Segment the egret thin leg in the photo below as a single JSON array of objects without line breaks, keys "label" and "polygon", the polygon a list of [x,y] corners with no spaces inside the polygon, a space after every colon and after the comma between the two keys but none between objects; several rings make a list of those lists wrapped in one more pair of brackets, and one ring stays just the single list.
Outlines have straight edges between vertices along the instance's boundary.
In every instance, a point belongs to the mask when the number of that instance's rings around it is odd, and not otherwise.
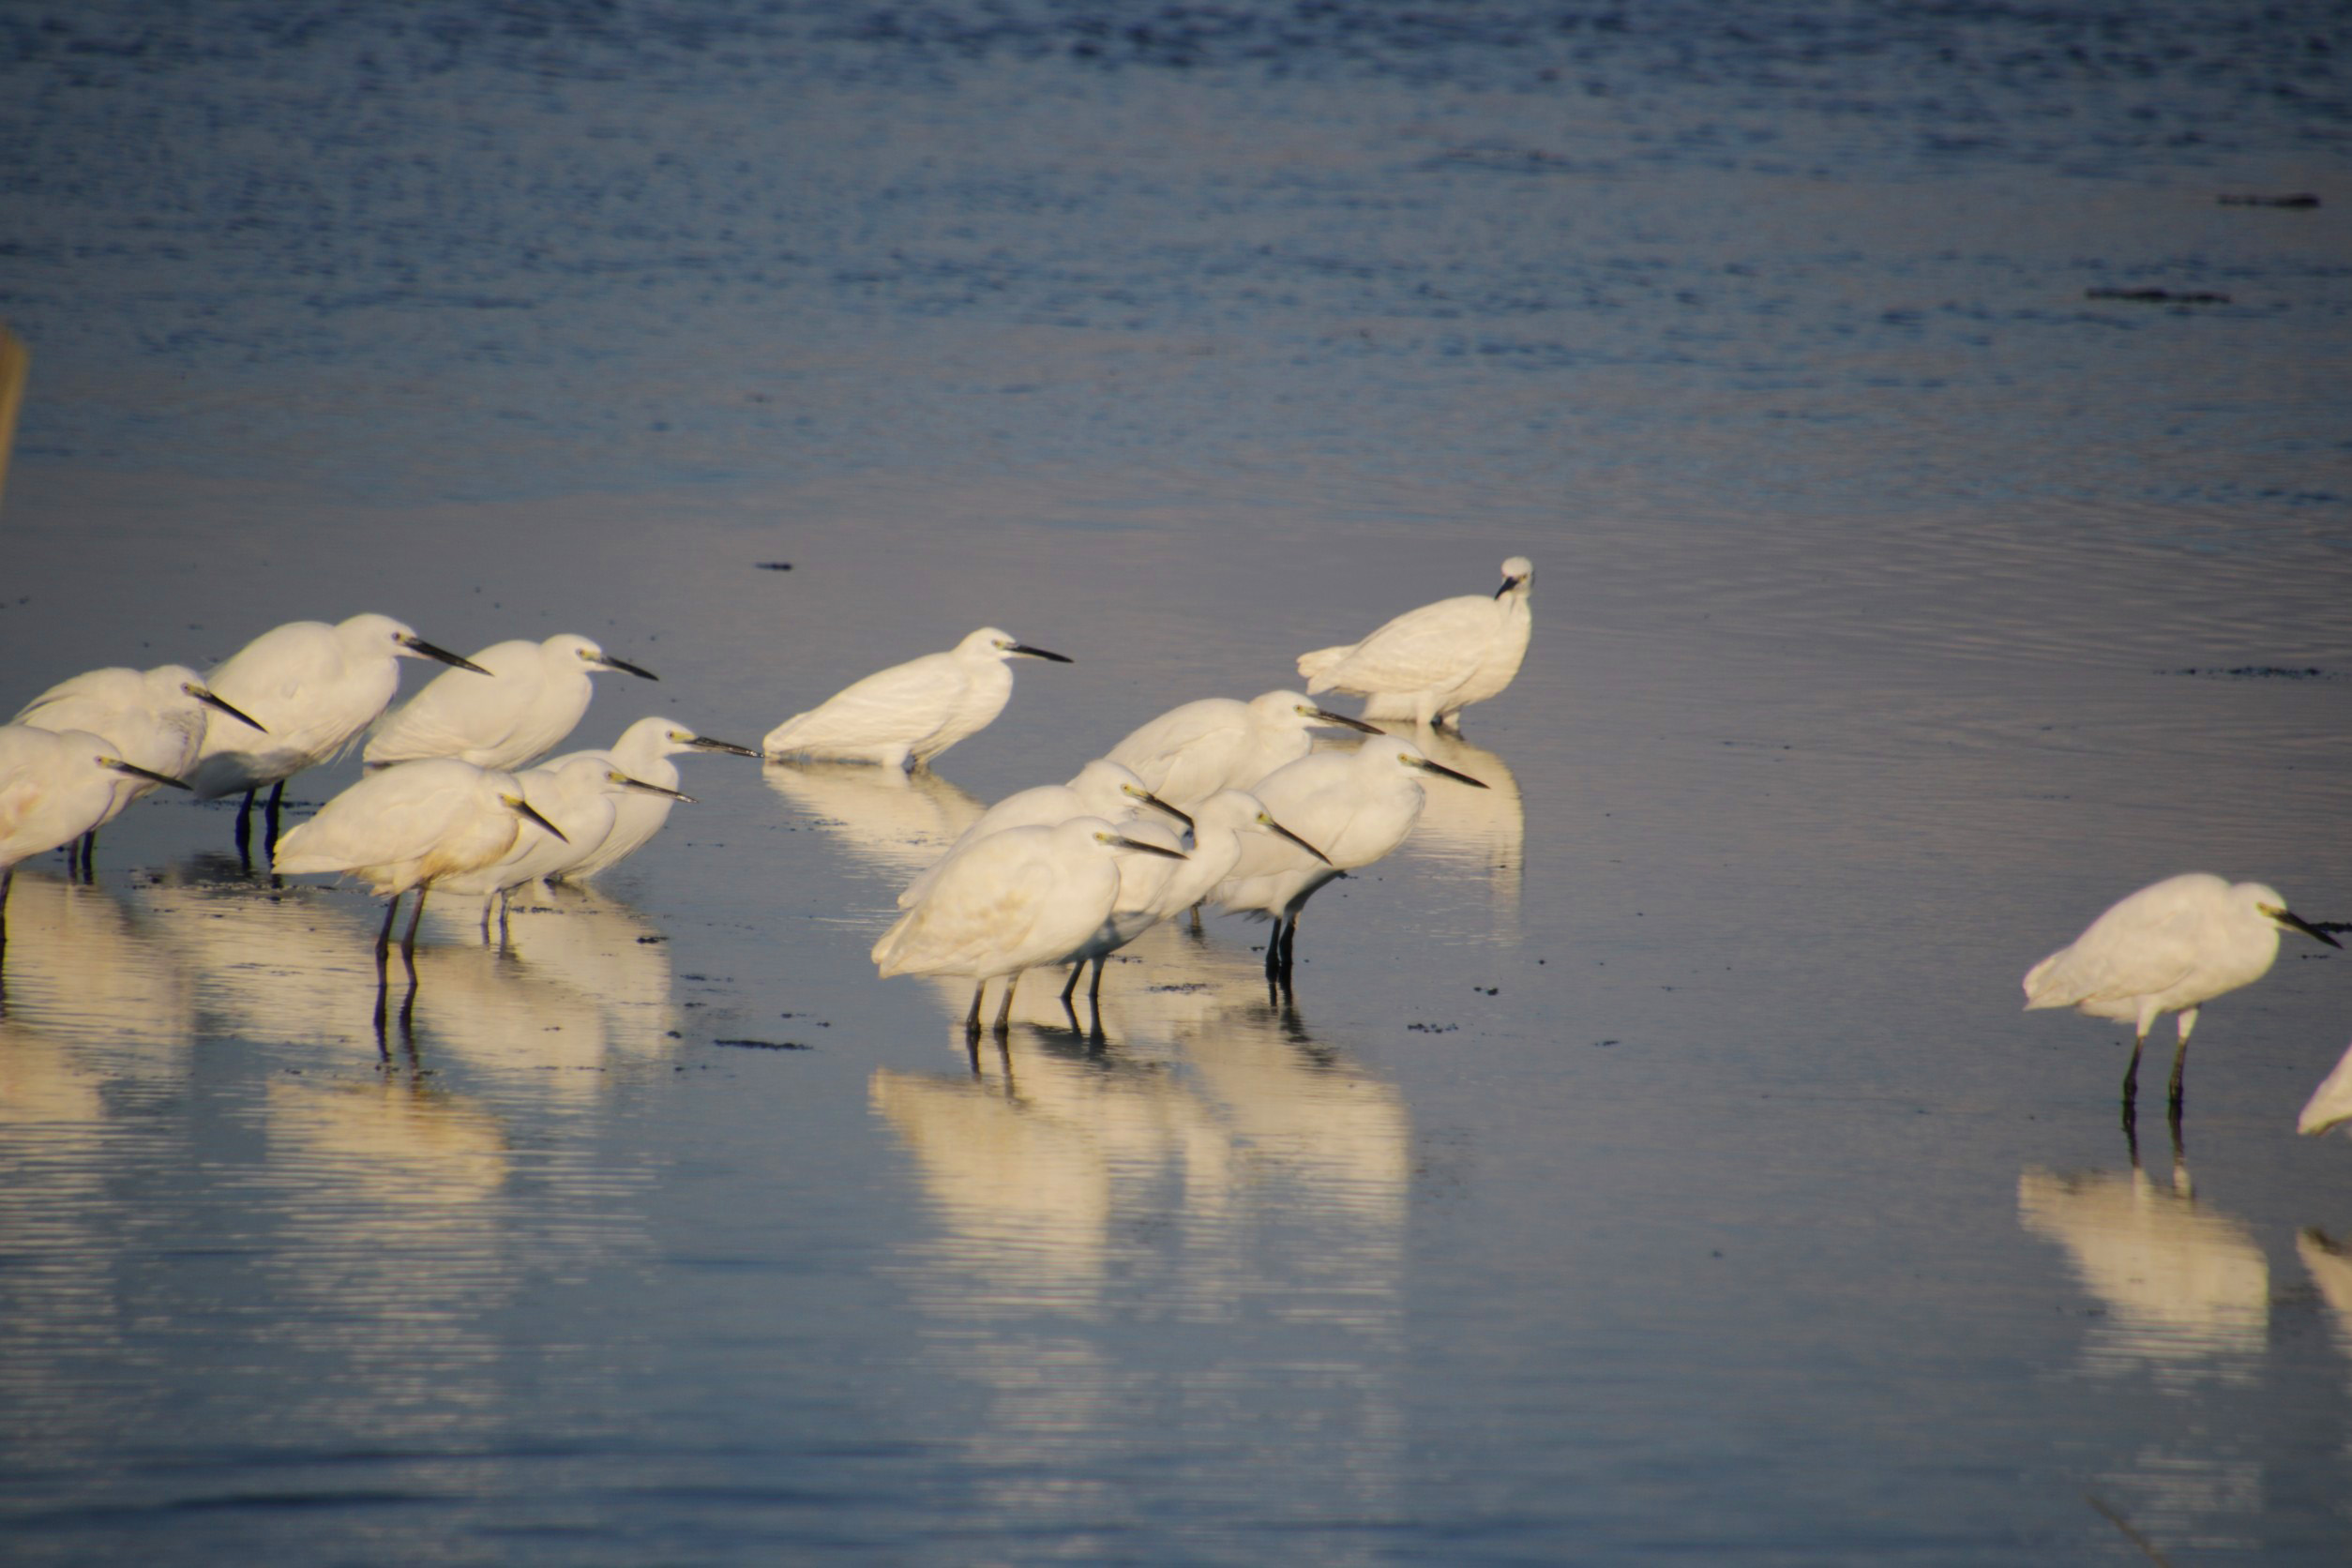
[{"label": "egret thin leg", "polygon": [[234,828],[234,843],[241,860],[249,867],[250,830],[250,814],[253,807],[255,792],[249,789],[244,792]]},{"label": "egret thin leg", "polygon": [[981,1013],[986,983],[984,979],[976,983],[971,1008],[965,1022],[968,1040],[976,1041],[981,1030]]},{"label": "egret thin leg", "polygon": [[392,929],[400,896],[396,893],[387,902],[385,917],[375,945],[375,955],[381,971],[389,950]]},{"label": "egret thin leg", "polygon": [[279,837],[280,808],[284,788],[284,780],[280,779],[273,786],[266,807],[264,858],[273,864]]},{"label": "egret thin leg", "polygon": [[1004,988],[992,1025],[992,1033],[1001,1039],[1008,1033],[1010,1014],[1015,991],[1020,975],[1019,971],[1005,977]]},{"label": "egret thin leg", "polygon": [[404,963],[414,972],[414,949],[429,886],[421,883],[417,888],[411,919],[406,929],[401,945],[401,951]]}]

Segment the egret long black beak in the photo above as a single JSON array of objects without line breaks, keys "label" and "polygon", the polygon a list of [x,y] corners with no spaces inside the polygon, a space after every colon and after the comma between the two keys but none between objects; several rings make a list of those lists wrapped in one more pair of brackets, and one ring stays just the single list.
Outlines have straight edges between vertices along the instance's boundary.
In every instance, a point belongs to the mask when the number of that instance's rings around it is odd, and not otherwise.
[{"label": "egret long black beak", "polygon": [[1413,765],[1426,771],[1481,789],[1490,788],[1485,783],[1473,777],[1424,758],[1411,760]]},{"label": "egret long black beak", "polygon": [[265,727],[207,688],[191,682],[183,684],[183,690],[193,700],[236,719],[260,732],[267,733]]},{"label": "egret long black beak", "polygon": [[2286,910],[2280,910],[2271,914],[2273,921],[2282,926],[2300,932],[2331,947],[2342,949],[2342,944],[2331,935]]},{"label": "egret long black beak", "polygon": [[1105,833],[1097,836],[1102,843],[1109,845],[1180,860],[1190,858],[1180,852],[1171,850],[1145,841],[1130,838],[1115,833]]},{"label": "egret long black beak", "polygon": [[1257,820],[1259,824],[1279,837],[1291,842],[1305,851],[1326,866],[1334,865],[1325,853],[1272,818],[1270,814],[1261,812]]},{"label": "egret long black beak", "polygon": [[1498,599],[1505,595],[1521,580],[1515,577],[1506,577],[1500,587],[1496,591],[1493,596]]},{"label": "egret long black beak", "polygon": [[1015,643],[1005,650],[1009,654],[1038,658],[1053,662],[1069,663],[1075,662],[1068,656],[1025,644]]},{"label": "egret long black beak", "polygon": [[157,783],[184,790],[191,790],[192,786],[181,779],[133,764],[120,759],[101,757],[98,760],[100,765],[113,771]]},{"label": "egret long black beak", "polygon": [[1379,728],[1356,718],[1319,707],[1309,707],[1302,710],[1304,715],[1319,723],[1344,728],[1373,735],[1385,734]]},{"label": "egret long black beak", "polygon": [[467,658],[428,641],[413,634],[404,633],[395,638],[398,642],[419,656],[437,660],[454,668],[488,675],[492,672]]},{"label": "egret long black beak", "polygon": [[625,672],[651,681],[658,682],[659,677],[643,668],[608,655],[603,655],[592,661],[598,667]]},{"label": "egret long black beak", "polygon": [[697,734],[685,743],[692,748],[743,756],[758,760],[763,756],[759,750]]},{"label": "egret long black beak", "polygon": [[522,818],[535,824],[564,842],[570,842],[566,835],[521,798],[517,796],[501,795],[502,802]]},{"label": "egret long black beak", "polygon": [[1132,789],[1130,792],[1138,800],[1181,822],[1188,833],[1196,829],[1195,820],[1188,814],[1147,790]]},{"label": "egret long black beak", "polygon": [[680,802],[695,804],[695,798],[670,788],[636,778],[617,770],[608,772],[608,779],[614,785],[632,791],[663,796]]}]

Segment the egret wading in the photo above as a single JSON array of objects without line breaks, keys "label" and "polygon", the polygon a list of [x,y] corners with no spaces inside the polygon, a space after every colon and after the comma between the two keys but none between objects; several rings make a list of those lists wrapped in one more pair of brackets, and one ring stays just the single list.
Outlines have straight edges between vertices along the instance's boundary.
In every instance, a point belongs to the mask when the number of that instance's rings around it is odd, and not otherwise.
[{"label": "egret wading", "polygon": [[59,731],[22,725],[0,726],[0,954],[5,954],[7,895],[16,864],[33,855],[74,842],[112,810],[119,783],[126,778],[186,789],[183,780],[155,773],[119,756],[113,743],[101,735],[80,730]]},{"label": "egret wading", "polygon": [[517,640],[497,643],[472,656],[471,666],[490,675],[489,680],[466,680],[446,672],[379,721],[362,751],[369,767],[436,758],[453,758],[493,770],[514,769],[540,758],[569,734],[586,710],[593,697],[593,672],[616,670],[650,681],[659,679],[648,670],[607,655],[593,640],[572,634],[558,634],[537,642]]},{"label": "egret wading", "polygon": [[640,796],[658,801],[665,812],[672,803],[693,801],[673,789],[631,777],[598,753],[585,753],[562,762],[552,762],[515,775],[522,795],[538,819],[555,830],[553,834],[520,833],[505,854],[489,866],[447,875],[437,883],[445,892],[482,897],[482,930],[487,941],[491,907],[497,905],[502,931],[511,890],[539,879],[562,876],[602,847],[616,824],[621,801]]},{"label": "egret wading", "polygon": [[1140,806],[1157,810],[1191,830],[1193,818],[1151,792],[1127,769],[1105,759],[1095,759],[1065,784],[1038,786],[1011,794],[991,807],[960,836],[942,856],[912,882],[897,897],[898,908],[911,908],[923,897],[941,870],[953,858],[982,838],[1016,826],[1050,826],[1077,817],[1097,817],[1116,822]]},{"label": "egret wading", "polygon": [[2138,1066],[2146,1038],[2160,1015],[2176,1012],[2178,1039],[2169,1084],[2168,1106],[2176,1120],[2180,1110],[2186,1048],[2204,1003],[2250,984],[2265,975],[2275,962],[2281,928],[2297,930],[2334,948],[2342,944],[2294,914],[2277,891],[2258,882],[2229,883],[2216,875],[2194,873],[2170,878],[2127,896],[2100,915],[2074,942],[2034,965],[2024,977],[2027,1010],[2071,1007],[2088,1016],[2133,1024],[2134,1043],[2122,1087],[2123,1114],[2128,1126],[2133,1113]]},{"label": "egret wading", "polygon": [[1180,860],[1184,853],[1124,834],[1101,818],[1076,818],[1051,827],[1016,827],[988,837],[948,862],[926,895],[878,940],[870,954],[882,978],[906,973],[969,977],[975,987],[966,1033],[976,1041],[986,984],[999,977],[1005,982],[993,1027],[1000,1036],[1007,1031],[1014,991],[1023,971],[1067,962],[1108,919],[1119,894],[1118,857],[1137,852]]},{"label": "egret wading", "polygon": [[856,682],[815,708],[790,717],[764,736],[763,751],[773,761],[804,756],[811,760],[858,761],[909,770],[919,767],[992,722],[1008,702],[1015,680],[1006,660],[1027,656],[1059,663],[1073,662],[1064,656],[1027,645],[999,628],[983,627],[968,635],[953,649],[888,668]]},{"label": "egret wading", "polygon": [[761,753],[752,748],[701,735],[665,717],[652,716],[632,723],[610,749],[568,753],[550,760],[544,766],[552,769],[581,758],[596,758],[639,783],[656,789],[630,789],[611,796],[615,818],[611,829],[594,849],[573,860],[555,876],[568,884],[583,882],[642,848],[665,824],[682,776],[669,758],[692,752],[716,752],[758,760]]},{"label": "egret wading", "polygon": [[1138,727],[1106,753],[1162,797],[1185,807],[1224,789],[1249,790],[1274,771],[1310,753],[1313,729],[1335,726],[1374,735],[1383,733],[1373,726],[1328,710],[1295,690],[1275,690],[1246,701],[1214,697],[1184,703]]},{"label": "egret wading", "polygon": [[1296,663],[1311,695],[1333,689],[1366,697],[1366,718],[1410,720],[1421,726],[1457,725],[1462,709],[1498,695],[1509,686],[1522,663],[1532,630],[1529,600],[1534,570],[1529,558],[1515,555],[1502,563],[1503,583],[1492,596],[1465,596],[1444,599],[1401,613],[1356,643],[1321,649],[1301,656]]},{"label": "egret wading", "polygon": [[252,720],[258,731],[244,731],[234,725],[208,725],[188,782],[201,800],[243,792],[234,835],[241,855],[249,851],[253,793],[268,785],[264,855],[274,852],[285,780],[340,754],[386,707],[398,688],[400,658],[428,658],[479,675],[486,672],[460,656],[420,638],[409,626],[388,616],[367,612],[334,625],[316,622],[289,622],[261,635],[209,671],[204,685]]}]

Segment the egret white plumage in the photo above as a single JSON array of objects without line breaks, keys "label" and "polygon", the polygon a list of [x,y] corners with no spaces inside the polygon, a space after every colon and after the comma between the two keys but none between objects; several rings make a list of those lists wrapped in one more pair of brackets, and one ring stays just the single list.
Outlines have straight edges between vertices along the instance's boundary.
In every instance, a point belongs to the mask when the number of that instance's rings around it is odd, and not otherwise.
[{"label": "egret white plumage", "polygon": [[2298,1132],[2307,1136],[2315,1136],[2352,1119],[2352,1047],[2348,1048],[2329,1074],[2315,1089],[2299,1115]]},{"label": "egret white plumage", "polygon": [[390,899],[375,948],[380,963],[387,950],[400,897],[413,888],[418,893],[402,944],[403,958],[411,958],[427,892],[442,879],[490,866],[507,854],[523,831],[543,831],[561,838],[563,834],[529,805],[512,773],[484,769],[458,759],[430,759],[371,772],[324,805],[314,817],[287,833],[279,847],[275,868],[281,874],[346,873],[368,882],[373,892]]},{"label": "egret white plumage", "polygon": [[444,877],[437,885],[446,892],[484,897],[483,919],[486,933],[491,901],[503,901],[516,888],[540,879],[562,875],[601,849],[617,823],[617,807],[625,798],[658,799],[665,811],[671,803],[693,800],[671,788],[631,777],[599,753],[584,753],[568,760],[520,772],[514,776],[531,808],[560,836],[519,833],[511,848],[492,864]]},{"label": "egret white plumage", "polygon": [[[124,667],[91,671],[61,682],[33,700],[8,722],[53,731],[83,731],[104,737],[120,758],[171,780],[184,780],[200,753],[212,714],[221,715],[249,737],[262,734],[261,726],[204,685],[192,669],[170,664],[143,671]],[[82,855],[85,870],[91,859],[97,829],[158,785],[151,779],[116,773],[113,803],[82,837]]]},{"label": "egret white plumage", "polygon": [[1007,704],[1015,681],[1007,660],[1024,656],[1068,664],[1067,656],[1024,644],[999,628],[983,626],[964,638],[954,649],[924,656],[866,676],[813,709],[792,716],[764,736],[763,751],[772,761],[794,757],[867,762],[905,769],[919,767],[993,721]]},{"label": "egret white plumage", "polygon": [[1529,600],[1534,571],[1529,558],[1515,555],[1502,564],[1503,582],[1493,596],[1465,596],[1444,599],[1401,613],[1356,643],[1321,649],[1301,656],[1296,663],[1311,695],[1334,690],[1365,696],[1367,719],[1410,719],[1422,726],[1457,722],[1461,709],[1500,694],[1512,682],[1522,663],[1532,630]]},{"label": "egret white plumage", "polygon": [[1183,704],[1137,728],[1105,754],[1109,760],[1124,765],[1152,791],[1180,806],[1189,806],[1225,789],[1249,789],[1273,771],[1308,754],[1312,747],[1311,731],[1318,726],[1339,727],[1371,735],[1383,732],[1369,724],[1328,710],[1301,693],[1275,689],[1245,702],[1225,698],[1203,699]]},{"label": "egret white plumage", "polygon": [[155,773],[119,756],[113,741],[80,729],[57,731],[23,725],[0,726],[0,947],[5,947],[5,911],[8,889],[16,865],[27,857],[70,843],[91,829],[113,807],[118,782],[125,777],[186,789],[183,780]]},{"label": "egret white plumage", "polygon": [[2087,1016],[2132,1023],[2135,1041],[2121,1090],[2126,1119],[2132,1115],[2140,1057],[2147,1034],[2163,1013],[2176,1013],[2178,1039],[2167,1097],[2175,1116],[2180,1105],[2186,1048],[2203,1003],[2260,979],[2274,964],[2282,928],[2298,930],[2335,948],[2341,943],[2294,914],[2277,891],[2257,882],[2230,883],[2218,876],[2197,873],[2169,878],[2127,896],[2100,915],[2074,942],[2033,965],[2023,980],[2028,1010],[2072,1007]]},{"label": "egret white plumage", "polygon": [[921,899],[947,862],[983,837],[1018,826],[1049,826],[1078,817],[1098,817],[1115,822],[1138,807],[1152,807],[1191,829],[1193,819],[1143,786],[1130,770],[1106,759],[1093,760],[1065,784],[1038,786],[1011,794],[991,807],[960,836],[952,846],[897,897],[898,908],[911,908]]},{"label": "egret white plumage", "polygon": [[1234,869],[1210,893],[1210,900],[1229,910],[1273,918],[1275,927],[1266,948],[1269,978],[1288,978],[1294,959],[1296,926],[1304,904],[1319,888],[1344,872],[1379,861],[1405,840],[1425,805],[1422,776],[1434,775],[1483,789],[1484,782],[1432,761],[1411,741],[1386,735],[1367,740],[1352,751],[1316,752],[1270,774],[1252,792],[1274,818],[1320,852],[1315,858],[1277,837],[1254,837],[1244,842]]},{"label": "egret white plumage", "polygon": [[[1237,790],[1222,790],[1196,805],[1192,819],[1193,845],[1183,861],[1171,861],[1163,856],[1128,856],[1119,861],[1120,887],[1110,912],[1093,938],[1074,951],[1072,971],[1063,994],[1066,1005],[1088,958],[1094,960],[1090,998],[1097,1003],[1107,957],[1161,922],[1195,906],[1231,873],[1241,858],[1244,835],[1264,834],[1286,842],[1317,863],[1331,864],[1321,851],[1277,822],[1255,795]],[[1163,824],[1139,817],[1116,824],[1123,834],[1170,849],[1181,849]]]},{"label": "egret white plumage", "polygon": [[406,625],[386,615],[365,612],[331,626],[321,622],[292,622],[266,631],[214,668],[204,680],[209,689],[253,720],[264,732],[256,734],[233,725],[208,726],[188,782],[202,800],[244,792],[235,832],[240,850],[248,843],[253,793],[268,785],[268,841],[274,844],[285,780],[342,752],[386,707],[398,687],[400,658],[428,658],[481,674],[479,667],[419,637]]},{"label": "egret white plumage", "polygon": [[[610,749],[571,752],[550,760],[544,766],[552,769],[584,757],[597,758],[635,781],[674,792],[682,778],[671,757],[696,751],[726,753],[758,760],[760,751],[705,736],[663,716],[648,716],[630,725]],[[611,796],[615,820],[597,846],[576,857],[557,875],[568,884],[582,882],[638,851],[664,826],[673,800],[656,791],[629,790]]]},{"label": "egret white plumage", "polygon": [[593,672],[616,670],[651,681],[659,679],[649,671],[606,654],[593,640],[573,634],[559,634],[535,642],[525,640],[504,641],[472,656],[471,664],[491,675],[490,680],[464,680],[445,673],[379,722],[362,750],[369,766],[451,756],[489,769],[513,769],[541,757],[571,732],[593,699]]},{"label": "egret white plumage", "polygon": [[949,862],[923,899],[906,912],[875,943],[870,955],[883,978],[904,973],[964,976],[975,982],[966,1033],[976,1038],[985,987],[991,978],[1006,980],[993,1026],[1000,1034],[1007,1028],[1014,990],[1022,971],[1066,961],[1108,919],[1119,893],[1118,856],[1136,852],[1182,859],[1182,853],[1126,835],[1100,818],[1076,818],[1051,827],[1015,827],[980,840]]}]

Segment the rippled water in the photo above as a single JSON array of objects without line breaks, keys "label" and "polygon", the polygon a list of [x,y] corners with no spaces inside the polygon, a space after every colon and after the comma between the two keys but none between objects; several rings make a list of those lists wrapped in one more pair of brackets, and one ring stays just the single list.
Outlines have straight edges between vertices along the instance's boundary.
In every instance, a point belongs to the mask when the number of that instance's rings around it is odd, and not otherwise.
[{"label": "rippled water", "polygon": [[[545,898],[487,949],[461,908],[429,915],[415,989],[375,997],[371,900],[240,869],[225,807],[151,800],[102,835],[94,887],[36,860],[14,879],[0,1023],[0,1524],[10,1560],[626,1561],[2146,1561],[2339,1562],[2352,1544],[2352,1147],[2293,1136],[2295,1110],[2352,1038],[2344,958],[2291,937],[2268,980],[2209,1009],[2189,1064],[2185,1147],[2117,1128],[2115,1029],[2018,1009],[2017,976],[2121,892],[2189,867],[2274,882],[2310,919],[2350,919],[2352,303],[2343,18],[2335,8],[1415,7],[307,8],[249,3],[22,10],[0,26],[0,310],[35,354],[0,536],[0,648],[14,704],[84,667],[217,660],[276,622],[383,610],[455,648],[576,629],[663,678],[608,676],[582,732],[598,741],[656,708],[742,742],[852,678],[995,622],[1078,662],[1023,666],[1006,716],[920,777],[686,759],[693,807],[595,892]],[[1156,931],[1109,968],[1098,1039],[1027,992],[1006,1046],[965,1053],[960,987],[877,981],[865,954],[900,886],[993,798],[1076,767],[1167,705],[1289,684],[1292,658],[1437,596],[1485,591],[1514,552],[1539,564],[1529,664],[1440,756],[1494,789],[1436,792],[1410,843],[1313,903],[1292,1004],[1269,1002],[1246,922]],[[2228,295],[2195,305],[2088,297],[2098,288]],[[304,811],[354,776],[348,761],[296,788]],[[2311,191],[2317,208],[2220,204]]]}]

